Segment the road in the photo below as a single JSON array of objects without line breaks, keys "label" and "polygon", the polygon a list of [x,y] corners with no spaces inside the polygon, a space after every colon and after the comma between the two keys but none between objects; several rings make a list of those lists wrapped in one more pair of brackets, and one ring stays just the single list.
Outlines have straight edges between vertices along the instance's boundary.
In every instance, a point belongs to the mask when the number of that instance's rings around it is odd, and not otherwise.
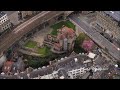
[{"label": "road", "polygon": [[70,16],[70,18],[69,19],[73,22],[79,27],[92,39],[100,46],[104,49],[106,48],[107,49],[109,54],[111,54],[111,56],[113,56],[116,60],[120,61],[120,50],[117,49],[115,45],[110,42],[99,33],[94,29],[93,29],[86,23],[84,22],[86,21],[84,21],[77,17],[79,16],[75,15],[74,16]]},{"label": "road", "polygon": [[36,15],[30,19],[26,21],[17,27],[4,38],[3,39],[0,43],[0,53],[1,53],[7,49],[17,41],[24,35],[39,25],[45,22],[46,21],[50,20],[51,19],[56,16],[61,14],[65,12],[63,11],[42,11],[42,12]]}]

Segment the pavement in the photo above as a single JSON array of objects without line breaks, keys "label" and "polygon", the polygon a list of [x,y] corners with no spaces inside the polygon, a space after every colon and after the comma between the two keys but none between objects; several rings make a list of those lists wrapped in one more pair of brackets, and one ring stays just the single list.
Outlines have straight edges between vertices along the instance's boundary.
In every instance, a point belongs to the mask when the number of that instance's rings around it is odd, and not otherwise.
[{"label": "pavement", "polygon": [[74,16],[70,16],[69,19],[80,27],[92,40],[93,38],[93,42],[94,40],[98,45],[104,49],[106,48],[108,51],[108,53],[112,55],[116,60],[120,61],[120,52],[115,45],[110,42],[99,33],[94,29],[89,26],[90,25],[81,19],[77,17],[79,16],[75,15]]}]

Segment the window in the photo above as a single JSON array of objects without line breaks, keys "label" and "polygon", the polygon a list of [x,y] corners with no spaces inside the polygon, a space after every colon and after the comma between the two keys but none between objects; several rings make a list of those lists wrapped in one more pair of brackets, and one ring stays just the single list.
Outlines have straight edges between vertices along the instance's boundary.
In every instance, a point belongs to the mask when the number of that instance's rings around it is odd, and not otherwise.
[{"label": "window", "polygon": [[8,27],[11,25],[9,24],[5,25]]},{"label": "window", "polygon": [[3,23],[3,20],[0,22]]}]

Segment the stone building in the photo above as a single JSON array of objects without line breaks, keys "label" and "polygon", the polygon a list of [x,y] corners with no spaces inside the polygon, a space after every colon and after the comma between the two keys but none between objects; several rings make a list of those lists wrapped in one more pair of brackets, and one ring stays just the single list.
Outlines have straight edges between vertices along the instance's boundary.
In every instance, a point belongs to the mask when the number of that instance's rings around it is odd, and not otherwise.
[{"label": "stone building", "polygon": [[115,38],[120,39],[120,27],[118,26],[118,22],[114,20],[111,16],[102,11],[96,11],[96,20],[94,24],[95,26],[99,26],[101,29],[103,31],[107,33],[111,36]]},{"label": "stone building", "polygon": [[11,24],[9,19],[8,18],[7,14],[1,11],[0,14],[0,33],[4,32],[6,30],[11,27]]}]

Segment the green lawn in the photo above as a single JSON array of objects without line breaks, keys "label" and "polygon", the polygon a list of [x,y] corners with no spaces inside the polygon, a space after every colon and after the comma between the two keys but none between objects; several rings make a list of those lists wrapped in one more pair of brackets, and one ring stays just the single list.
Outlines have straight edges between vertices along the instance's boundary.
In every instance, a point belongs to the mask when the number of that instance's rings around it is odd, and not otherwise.
[{"label": "green lawn", "polygon": [[68,20],[63,24],[66,26],[73,29],[73,30],[77,30],[75,28],[75,25],[71,22]]},{"label": "green lawn", "polygon": [[80,53],[85,52],[85,51],[81,46],[84,40],[86,40],[91,39],[84,33],[80,33],[78,37],[77,37],[75,41],[74,50],[76,53]]},{"label": "green lawn", "polygon": [[68,27],[73,29],[74,31],[75,29],[75,25],[71,22],[68,20],[66,21],[62,21],[58,23],[51,26],[52,30],[53,29],[51,33],[51,35],[57,35],[57,29],[63,28],[61,27],[64,25]]},{"label": "green lawn", "polygon": [[25,45],[25,47],[32,48],[38,47],[37,46],[37,42],[29,40]]},{"label": "green lawn", "polygon": [[50,52],[50,48],[49,48],[45,46],[46,47],[40,48],[38,48],[38,54],[41,54],[41,57],[45,57],[49,55],[50,55],[51,51]]}]

